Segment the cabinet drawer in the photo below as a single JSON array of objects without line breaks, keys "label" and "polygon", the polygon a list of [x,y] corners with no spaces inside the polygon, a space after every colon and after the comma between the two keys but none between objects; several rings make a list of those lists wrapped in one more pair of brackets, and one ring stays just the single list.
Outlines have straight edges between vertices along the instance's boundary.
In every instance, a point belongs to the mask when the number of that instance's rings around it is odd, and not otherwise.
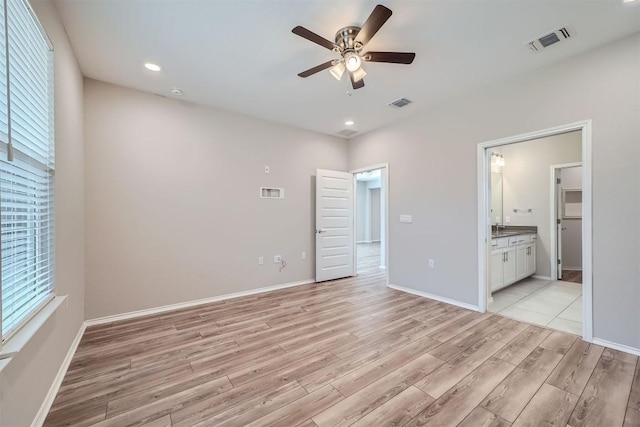
[{"label": "cabinet drawer", "polygon": [[534,235],[527,234],[525,235],[518,235],[510,237],[509,238],[508,246],[510,247],[517,246],[530,243],[532,240],[532,236]]},{"label": "cabinet drawer", "polygon": [[492,239],[491,242],[491,250],[504,248],[509,245],[509,239],[507,238],[499,238],[495,239]]}]

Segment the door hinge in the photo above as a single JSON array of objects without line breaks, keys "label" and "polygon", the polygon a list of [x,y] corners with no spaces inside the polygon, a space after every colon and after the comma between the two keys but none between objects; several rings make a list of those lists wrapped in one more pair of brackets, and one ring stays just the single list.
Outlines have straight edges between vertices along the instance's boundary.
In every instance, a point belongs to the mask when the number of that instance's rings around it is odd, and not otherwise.
[{"label": "door hinge", "polygon": [[557,224],[560,225],[561,223],[561,219],[557,219]]},{"label": "door hinge", "polygon": [[559,258],[557,261],[558,266],[560,263],[561,265],[561,261]]},{"label": "door hinge", "polygon": [[557,184],[561,184],[561,178],[557,178],[556,182]]}]

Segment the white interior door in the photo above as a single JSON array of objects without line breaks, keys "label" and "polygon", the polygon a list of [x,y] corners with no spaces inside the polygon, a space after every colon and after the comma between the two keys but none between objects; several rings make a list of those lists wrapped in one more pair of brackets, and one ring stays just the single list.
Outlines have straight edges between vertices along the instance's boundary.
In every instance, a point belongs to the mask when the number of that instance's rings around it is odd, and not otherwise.
[{"label": "white interior door", "polygon": [[316,177],[316,282],[352,276],[354,275],[354,219],[353,214],[354,198],[353,183],[354,179],[351,173],[318,169]]}]

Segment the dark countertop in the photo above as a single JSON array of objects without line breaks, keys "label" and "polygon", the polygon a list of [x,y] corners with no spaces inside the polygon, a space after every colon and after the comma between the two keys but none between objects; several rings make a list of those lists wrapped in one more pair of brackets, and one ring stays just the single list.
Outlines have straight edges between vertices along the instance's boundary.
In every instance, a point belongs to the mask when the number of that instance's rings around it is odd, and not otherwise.
[{"label": "dark countertop", "polygon": [[492,227],[492,238],[508,237],[513,236],[525,234],[537,234],[537,226],[500,226],[498,231],[494,224]]}]

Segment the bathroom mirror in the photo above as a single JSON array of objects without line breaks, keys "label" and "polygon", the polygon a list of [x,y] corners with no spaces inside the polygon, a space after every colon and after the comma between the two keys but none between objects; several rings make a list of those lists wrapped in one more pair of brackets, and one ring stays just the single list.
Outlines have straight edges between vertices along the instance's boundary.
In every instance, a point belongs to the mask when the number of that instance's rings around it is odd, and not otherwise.
[{"label": "bathroom mirror", "polygon": [[502,173],[495,172],[491,172],[491,223],[503,225],[503,178]]}]

